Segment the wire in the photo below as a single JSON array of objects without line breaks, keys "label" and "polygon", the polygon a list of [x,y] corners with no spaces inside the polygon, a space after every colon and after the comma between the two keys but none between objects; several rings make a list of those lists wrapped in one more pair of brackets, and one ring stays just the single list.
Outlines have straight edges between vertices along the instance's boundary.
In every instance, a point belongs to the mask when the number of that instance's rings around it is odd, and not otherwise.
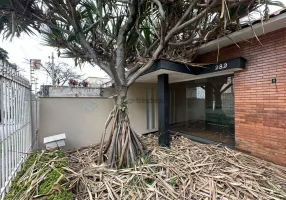
[{"label": "wire", "polygon": [[30,58],[29,54],[27,52],[22,46],[20,43],[20,47],[25,56],[26,57]]}]

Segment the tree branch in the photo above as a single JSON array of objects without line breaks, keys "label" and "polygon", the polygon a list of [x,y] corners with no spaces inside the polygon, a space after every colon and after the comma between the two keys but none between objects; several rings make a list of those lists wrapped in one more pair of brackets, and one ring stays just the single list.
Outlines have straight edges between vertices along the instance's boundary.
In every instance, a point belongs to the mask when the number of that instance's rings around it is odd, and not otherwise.
[{"label": "tree branch", "polygon": [[94,23],[89,27],[84,30],[83,29],[83,33],[86,33],[93,29],[94,27],[98,25],[100,21],[97,21]]},{"label": "tree branch", "polygon": [[193,9],[195,5],[196,5],[199,0],[194,0],[196,1],[192,1],[190,5],[187,10],[186,10],[184,14],[181,18],[182,19],[178,19],[180,20],[176,23],[175,27],[177,27],[181,25],[182,23],[188,16]]},{"label": "tree branch", "polygon": [[[140,76],[154,64],[155,60],[157,60],[159,56],[163,50],[165,46],[165,45],[174,35],[176,33],[184,28],[189,25],[196,22],[198,20],[202,18],[207,12],[207,11],[215,5],[216,5],[217,1],[214,1],[211,5],[200,13],[195,17],[180,25],[178,23],[178,26],[174,26],[169,32],[166,37],[162,38],[160,44],[157,48],[152,57],[144,66],[138,69],[135,73],[130,76],[127,82],[128,87],[130,85]],[[183,20],[179,20],[179,22],[184,20],[187,17],[189,13],[189,9],[187,9],[182,18]],[[189,8],[191,7],[192,9],[195,5],[195,3],[193,4],[191,4]]]},{"label": "tree branch", "polygon": [[135,66],[127,71],[125,74],[126,78],[128,79],[129,76],[140,68],[140,66],[138,65],[136,66]]},{"label": "tree branch", "polygon": [[176,43],[174,42],[169,42],[168,44],[171,46],[176,46],[177,47],[186,45],[190,44],[195,41],[198,41],[202,39],[201,37],[197,38],[190,38],[189,40],[181,42]]},{"label": "tree branch", "polygon": [[220,90],[221,95],[223,93],[233,85],[231,82],[230,84],[225,87],[221,92]]},{"label": "tree branch", "polygon": [[161,44],[160,42],[160,44],[157,48],[152,57],[144,66],[138,69],[135,73],[130,76],[127,82],[127,86],[129,86],[140,76],[147,70],[151,67],[158,58],[160,54],[164,48],[164,44]]},{"label": "tree branch", "polygon": [[146,53],[145,51],[143,56],[146,57],[159,42],[161,40],[159,38],[147,49]]},{"label": "tree branch", "polygon": [[86,40],[84,35],[81,33],[78,34],[79,38],[79,39],[83,47],[87,50],[88,54],[92,57],[92,59],[98,66],[99,67],[109,75],[114,78],[115,82],[119,84],[121,82],[118,82],[119,80],[118,74],[111,70],[113,68],[110,68],[106,66],[102,65],[103,64],[97,56],[93,49],[91,47]]},{"label": "tree branch", "polygon": [[125,78],[125,64],[126,62],[125,53],[126,37],[128,33],[133,27],[136,21],[138,10],[138,0],[132,0],[129,6],[129,16],[125,25],[124,25],[120,28],[117,40],[116,60],[116,66],[121,84],[121,85],[124,84]]},{"label": "tree branch", "polygon": [[186,27],[194,23],[203,17],[204,17],[204,16],[207,12],[209,10],[214,7],[217,3],[219,1],[213,1],[213,2],[210,6],[206,8],[195,17],[189,20],[178,26],[176,26],[169,32],[168,36],[165,37],[170,38],[174,35],[174,34],[180,31]]},{"label": "tree branch", "polygon": [[152,0],[158,7],[159,12],[161,16],[161,21],[165,21],[166,17],[165,18],[165,13],[162,5],[160,1],[158,0]]}]

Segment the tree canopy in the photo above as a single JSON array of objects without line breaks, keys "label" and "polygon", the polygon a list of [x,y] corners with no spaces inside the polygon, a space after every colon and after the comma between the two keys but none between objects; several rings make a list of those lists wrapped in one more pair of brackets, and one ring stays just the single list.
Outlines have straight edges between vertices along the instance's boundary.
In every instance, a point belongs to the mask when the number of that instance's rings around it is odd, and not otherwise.
[{"label": "tree canopy", "polygon": [[2,0],[0,6],[0,11],[3,16],[0,20],[0,29],[6,37],[12,37],[23,32],[30,34],[35,30],[42,34],[47,45],[59,48],[59,55],[75,58],[76,63],[87,62],[98,66],[114,79],[116,85],[130,85],[145,71],[150,67],[157,58],[162,57],[173,59],[182,59],[193,60],[196,48],[206,42],[240,29],[239,19],[245,16],[262,5],[266,5],[263,15],[268,16],[268,5],[273,4],[283,6],[279,1],[260,0],[155,0],[40,0]]}]

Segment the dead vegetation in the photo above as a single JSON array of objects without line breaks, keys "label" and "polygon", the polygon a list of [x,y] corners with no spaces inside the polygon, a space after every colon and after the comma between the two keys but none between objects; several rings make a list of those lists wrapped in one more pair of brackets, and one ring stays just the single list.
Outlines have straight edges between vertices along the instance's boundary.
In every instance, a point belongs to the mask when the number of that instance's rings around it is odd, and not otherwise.
[{"label": "dead vegetation", "polygon": [[29,155],[28,159],[24,163],[21,170],[17,174],[13,181],[8,193],[5,195],[4,200],[72,200],[72,194],[68,192],[65,188],[66,181],[63,168],[65,168],[68,164],[64,152],[61,150],[43,150],[41,151],[37,151]]},{"label": "dead vegetation", "polygon": [[162,148],[157,145],[157,138],[153,136],[147,136],[142,138],[150,154],[143,156],[137,164],[130,168],[117,170],[107,168],[105,165],[97,165],[99,146],[95,146],[67,152],[70,168],[65,168],[69,182],[68,187],[74,194],[74,198],[79,200],[88,199],[224,199],[286,199],[286,168],[262,160],[227,148],[201,144],[194,142],[182,137],[173,138],[171,148]]}]

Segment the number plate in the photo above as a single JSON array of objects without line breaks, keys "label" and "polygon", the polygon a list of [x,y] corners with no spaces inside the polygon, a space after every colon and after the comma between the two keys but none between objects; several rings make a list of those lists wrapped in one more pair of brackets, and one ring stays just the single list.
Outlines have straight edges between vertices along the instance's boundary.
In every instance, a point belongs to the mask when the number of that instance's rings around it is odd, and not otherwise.
[{"label": "number plate", "polygon": [[222,63],[215,66],[215,68],[216,72],[218,70],[226,69],[228,65],[226,64],[228,63]]}]

